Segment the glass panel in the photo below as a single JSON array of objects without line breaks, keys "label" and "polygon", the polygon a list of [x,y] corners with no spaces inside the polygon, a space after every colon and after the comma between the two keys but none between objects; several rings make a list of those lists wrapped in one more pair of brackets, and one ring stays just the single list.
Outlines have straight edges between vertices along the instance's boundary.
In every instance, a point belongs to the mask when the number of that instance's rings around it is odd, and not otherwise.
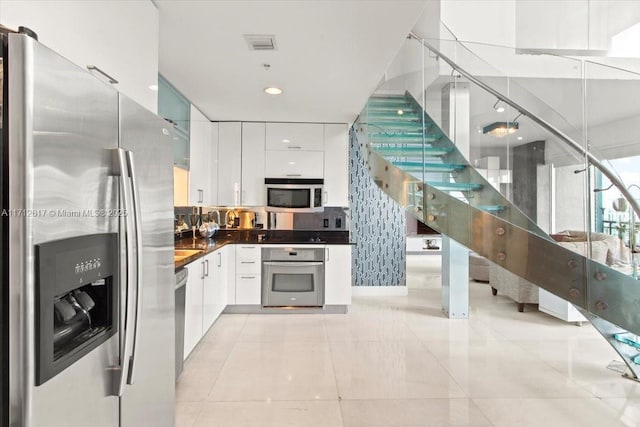
[{"label": "glass panel", "polygon": [[272,291],[277,292],[314,292],[314,274],[310,273],[304,274],[282,273],[274,273],[272,277]]},{"label": "glass panel", "polygon": [[293,208],[306,208],[310,207],[311,189],[290,189],[268,188],[268,205],[272,207]]},{"label": "glass panel", "polygon": [[190,152],[189,137],[183,133],[176,131],[173,136],[173,143],[174,165],[177,167],[184,169],[189,170],[190,164]]},{"label": "glass panel", "polygon": [[598,173],[598,185],[593,202],[594,230],[598,233],[593,239],[593,245],[597,244],[596,238],[610,242],[610,256],[606,263],[618,271],[636,278],[638,277],[637,243],[638,239],[638,216],[636,211],[640,200],[640,171],[638,167],[640,160],[640,126],[637,119],[640,114],[640,74],[609,66],[585,61],[585,107],[588,126],[587,131],[589,136],[590,150],[613,171],[623,184],[628,193],[624,195],[622,190],[612,185],[611,178]]},{"label": "glass panel", "polygon": [[158,83],[158,115],[159,115],[174,125],[174,165],[181,168],[188,170],[190,166],[190,149],[189,145],[190,141],[190,137],[189,133],[190,127],[190,102],[163,77],[159,74]]}]

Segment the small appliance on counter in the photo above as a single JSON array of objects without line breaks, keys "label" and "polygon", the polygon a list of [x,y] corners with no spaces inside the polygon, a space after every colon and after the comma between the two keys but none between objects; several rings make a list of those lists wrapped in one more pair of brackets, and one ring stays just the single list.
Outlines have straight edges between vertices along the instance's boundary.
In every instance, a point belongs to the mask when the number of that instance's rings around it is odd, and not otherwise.
[{"label": "small appliance on counter", "polygon": [[250,211],[243,211],[239,213],[239,228],[242,229],[250,229],[254,228],[255,224],[255,220],[256,216],[254,212]]}]

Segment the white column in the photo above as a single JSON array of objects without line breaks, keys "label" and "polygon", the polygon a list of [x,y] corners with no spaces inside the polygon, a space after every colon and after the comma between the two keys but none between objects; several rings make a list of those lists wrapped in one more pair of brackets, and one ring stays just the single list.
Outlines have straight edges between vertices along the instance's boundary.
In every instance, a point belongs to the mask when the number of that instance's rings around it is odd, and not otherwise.
[{"label": "white column", "polygon": [[[468,263],[469,249],[446,236],[442,236],[442,285],[441,298],[443,314],[452,319],[467,319],[469,315],[469,267]],[[469,157],[470,136],[469,132],[470,116],[470,99],[468,83],[451,83],[442,88],[442,126],[456,145],[458,149],[465,157]]]}]

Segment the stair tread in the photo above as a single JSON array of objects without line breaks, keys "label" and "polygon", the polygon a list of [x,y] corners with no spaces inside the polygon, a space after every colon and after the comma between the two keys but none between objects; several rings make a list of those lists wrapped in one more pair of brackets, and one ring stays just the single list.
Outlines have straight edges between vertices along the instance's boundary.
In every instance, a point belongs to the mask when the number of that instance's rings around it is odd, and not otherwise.
[{"label": "stair tread", "polygon": [[462,170],[467,166],[459,164],[435,163],[412,161],[396,161],[390,160],[392,164],[405,170],[410,170],[441,171],[445,171],[449,172]]},{"label": "stair tread", "polygon": [[453,151],[451,148],[444,148],[427,146],[425,147],[421,146],[399,147],[381,147],[376,145],[376,143],[372,143],[376,152],[377,152],[384,157],[411,157],[420,156],[424,153],[434,156],[445,155]]},{"label": "stair tread", "polygon": [[424,141],[428,143],[440,141],[442,139],[442,135],[433,134],[415,135],[403,135],[397,134],[395,135],[390,135],[386,136],[380,135],[371,136],[369,139],[372,143],[385,144],[389,145],[392,144],[410,144],[416,146],[420,145],[421,146]]},{"label": "stair tread", "polygon": [[487,212],[501,212],[505,210],[507,206],[501,205],[478,205],[477,208],[483,210]]},{"label": "stair tread", "polygon": [[469,183],[445,182],[437,182],[427,181],[427,185],[428,184],[440,190],[445,191],[468,191],[479,190],[483,188],[483,184]]}]

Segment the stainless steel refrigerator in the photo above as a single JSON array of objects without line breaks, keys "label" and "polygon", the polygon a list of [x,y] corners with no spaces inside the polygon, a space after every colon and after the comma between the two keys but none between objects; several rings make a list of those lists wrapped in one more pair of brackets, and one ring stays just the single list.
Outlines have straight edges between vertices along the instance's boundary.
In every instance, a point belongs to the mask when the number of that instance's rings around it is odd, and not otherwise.
[{"label": "stainless steel refrigerator", "polygon": [[7,32],[0,35],[2,42],[2,157],[0,178],[2,187],[2,250],[0,264],[2,278],[1,331],[2,368],[0,393],[3,425],[33,427],[138,426],[172,426],[174,422],[174,309],[172,129],[166,122],[27,35]]}]

